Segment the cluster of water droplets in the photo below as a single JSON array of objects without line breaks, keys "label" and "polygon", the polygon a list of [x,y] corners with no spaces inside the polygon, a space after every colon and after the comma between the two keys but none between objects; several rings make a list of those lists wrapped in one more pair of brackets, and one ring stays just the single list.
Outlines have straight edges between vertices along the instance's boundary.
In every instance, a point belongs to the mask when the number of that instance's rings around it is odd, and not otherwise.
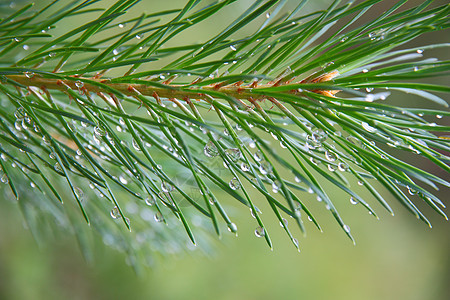
[{"label": "cluster of water droplets", "polygon": [[26,111],[21,107],[19,107],[15,112],[14,114],[16,118],[14,125],[15,129],[18,131],[28,130],[32,128],[36,133],[39,133],[40,131],[39,127],[34,123],[32,118],[31,117],[27,115]]},{"label": "cluster of water droplets", "polygon": [[322,130],[318,129],[313,131],[312,132],[311,134],[307,135],[306,140],[306,147],[309,149],[314,149],[319,148],[321,147],[323,142],[327,139],[327,134]]},{"label": "cluster of water droplets", "polygon": [[368,36],[369,37],[371,41],[380,41],[384,40],[386,34],[384,30],[377,30],[379,31],[374,31],[369,33]]}]

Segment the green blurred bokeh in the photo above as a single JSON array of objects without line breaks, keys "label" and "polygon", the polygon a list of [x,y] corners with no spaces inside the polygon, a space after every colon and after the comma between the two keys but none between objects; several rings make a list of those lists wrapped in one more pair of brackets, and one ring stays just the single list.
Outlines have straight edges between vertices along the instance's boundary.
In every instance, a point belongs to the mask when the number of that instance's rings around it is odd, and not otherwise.
[{"label": "green blurred bokeh", "polygon": [[[396,214],[394,218],[374,204],[380,216],[380,222],[368,215],[361,207],[350,205],[348,200],[337,193],[334,199],[339,203],[344,219],[348,222],[357,241],[356,247],[347,239],[342,231],[332,220],[327,211],[316,211],[324,230],[322,234],[309,225],[307,238],[299,238],[301,253],[297,252],[262,201],[258,205],[265,213],[263,217],[272,234],[274,251],[269,250],[263,239],[257,239],[253,233],[255,226],[246,209],[234,209],[233,218],[239,221],[239,237],[227,232],[215,247],[214,254],[204,255],[196,252],[166,257],[138,277],[126,263],[123,255],[103,245],[100,239],[96,244],[94,264],[89,264],[84,261],[74,237],[61,233],[49,238],[46,244],[38,246],[24,222],[16,203],[1,199],[0,222],[0,299],[240,299],[407,299],[450,299],[450,224],[425,207],[425,212],[434,225],[433,230],[418,221],[394,200],[390,199]],[[185,1],[145,1],[146,12],[170,8],[177,8]],[[432,41],[443,38],[439,34],[426,37]],[[217,23],[226,22],[226,15],[221,15]],[[427,39],[421,38],[417,45],[428,43]],[[444,58],[445,54],[436,52],[431,54]],[[441,198],[447,202],[449,196],[441,193]],[[219,30],[206,26],[201,30]]]}]

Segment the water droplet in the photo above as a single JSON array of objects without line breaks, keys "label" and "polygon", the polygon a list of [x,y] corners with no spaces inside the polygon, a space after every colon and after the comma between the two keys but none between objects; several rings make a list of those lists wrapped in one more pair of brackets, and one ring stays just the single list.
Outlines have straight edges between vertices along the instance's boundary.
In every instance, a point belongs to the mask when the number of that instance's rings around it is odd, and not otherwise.
[{"label": "water droplet", "polygon": [[228,157],[232,162],[236,163],[242,156],[242,154],[240,150],[236,148],[228,148],[230,149],[226,149],[225,152]]},{"label": "water droplet", "polygon": [[350,227],[347,225],[343,225],[343,228],[345,232],[350,233]]},{"label": "water droplet", "polygon": [[257,161],[259,162],[262,161],[264,157],[260,150],[259,150],[255,152],[253,156],[256,162]]},{"label": "water droplet", "polygon": [[348,38],[349,37],[345,36],[341,39],[341,42],[344,42],[348,40]]},{"label": "water droplet", "polygon": [[18,131],[22,131],[23,127],[22,129],[22,119],[19,119],[15,121],[14,126]]},{"label": "water droplet", "polygon": [[327,135],[324,131],[320,130],[314,130],[311,135],[311,139],[316,142],[321,144],[322,143],[327,139]]},{"label": "water droplet", "polygon": [[58,172],[63,172],[63,170],[61,166],[57,161],[54,165],[54,170]]},{"label": "water droplet", "polygon": [[365,73],[369,72],[369,70],[367,69],[363,69],[362,72]]},{"label": "water droplet", "polygon": [[335,153],[331,151],[327,150],[325,153],[325,157],[328,161],[332,162],[336,161],[337,158],[338,160],[338,155]]},{"label": "water droplet", "polygon": [[420,54],[421,54],[425,51],[422,49],[417,49],[416,52]]},{"label": "water droplet", "polygon": [[300,252],[299,245],[299,243],[297,239],[295,238],[293,238],[292,241],[296,247],[296,249],[297,247],[299,252]]},{"label": "water droplet", "polygon": [[146,197],[145,200],[146,205],[151,206],[155,203],[155,200],[153,196],[149,197]]},{"label": "water droplet", "polygon": [[137,151],[141,151],[141,149],[138,143],[135,139],[132,139],[132,144],[133,148]]},{"label": "water droplet", "polygon": [[51,153],[50,151],[49,157],[50,159],[55,160],[56,158],[56,154],[52,151]]},{"label": "water droplet", "polygon": [[344,172],[348,170],[348,166],[344,163],[342,163],[342,162],[338,164],[338,167],[339,171]]},{"label": "water droplet", "polygon": [[167,182],[163,182],[162,181],[161,186],[162,191],[167,193],[172,191],[174,190],[174,186]]},{"label": "water droplet", "polygon": [[265,161],[261,161],[259,167],[259,171],[262,173],[260,174],[266,175],[272,172],[272,165],[268,162],[264,160]]},{"label": "water droplet", "polygon": [[24,130],[28,130],[29,128],[32,124],[32,119],[28,117],[26,117],[22,120],[21,125]]},{"label": "water droplet", "polygon": [[76,81],[75,82],[75,86],[80,89],[81,88],[85,85],[84,84],[82,81],[78,80]]},{"label": "water droplet", "polygon": [[137,34],[135,35],[136,39],[140,40],[143,36],[142,34]]},{"label": "water droplet", "polygon": [[208,157],[214,157],[220,154],[217,148],[212,141],[210,141],[205,145],[204,150],[204,154]]},{"label": "water droplet", "polygon": [[29,50],[30,47],[28,45],[24,44],[22,47],[25,51]]},{"label": "water droplet", "polygon": [[234,177],[234,178],[230,180],[229,185],[231,189],[236,190],[240,188],[241,187],[240,183],[236,177]]},{"label": "water droplet", "polygon": [[128,182],[126,178],[122,175],[120,175],[119,178],[119,180],[121,183],[126,185]]},{"label": "water droplet", "polygon": [[14,112],[14,116],[18,119],[21,120],[27,115],[25,111],[22,107],[20,107]]},{"label": "water droplet", "polygon": [[156,212],[154,216],[154,220],[157,222],[163,222],[164,220],[164,218],[161,212],[157,211],[159,212]]},{"label": "water droplet", "polygon": [[1,182],[5,184],[8,184],[9,183],[9,179],[7,174],[5,172],[5,175],[4,173],[0,179]]},{"label": "water droplet", "polygon": [[35,73],[29,71],[25,71],[27,72],[24,72],[25,77],[27,77],[29,79],[33,78],[34,76],[35,78]]},{"label": "water droplet", "polygon": [[416,65],[413,69],[414,72],[415,70],[415,72],[419,70],[419,69]]},{"label": "water droplet", "polygon": [[407,187],[408,193],[411,195],[415,195],[419,193],[414,189],[408,186]]},{"label": "water droplet", "polygon": [[320,164],[320,161],[316,160],[314,157],[310,157],[311,164],[312,162],[315,166],[316,165]]},{"label": "water droplet", "polygon": [[283,218],[282,219],[280,222],[280,226],[284,228],[286,228],[288,226],[288,222],[287,219]]},{"label": "water droplet", "polygon": [[236,46],[230,45],[230,49],[233,51],[234,51],[238,50],[234,47]]},{"label": "water droplet", "polygon": [[247,163],[243,162],[241,164],[241,170],[245,172],[249,171],[250,169],[249,165]]},{"label": "water droplet", "polygon": [[360,202],[353,197],[350,197],[350,203],[353,205],[355,205],[359,203]]},{"label": "water droplet", "polygon": [[43,135],[42,138],[43,143],[47,145],[50,145],[51,144],[51,140],[49,136],[45,135]]},{"label": "water droplet", "polygon": [[110,212],[110,214],[113,219],[117,219],[120,215],[120,214],[119,210],[117,206],[115,206]]},{"label": "water droplet", "polygon": [[235,223],[229,223],[227,226],[229,231],[233,233],[236,233],[237,231],[237,227]]},{"label": "water droplet", "polygon": [[443,115],[441,115],[437,114],[436,117],[436,118],[440,119],[443,118]]},{"label": "water droplet", "polygon": [[74,191],[79,200],[82,201],[84,200],[84,193],[82,189],[78,187],[74,187]]},{"label": "water droplet", "polygon": [[360,147],[362,146],[362,144],[361,140],[360,140],[357,138],[353,136],[349,136],[345,139],[348,139],[346,140],[353,144]]},{"label": "water droplet", "polygon": [[255,230],[254,232],[256,237],[260,238],[261,237],[265,236],[265,229],[263,227],[259,226],[258,226]]},{"label": "water droplet", "polygon": [[125,26],[125,24],[118,24],[119,29],[120,28],[124,28]]},{"label": "water droplet", "polygon": [[330,164],[329,163],[327,167],[330,172],[334,172],[336,169],[334,165]]},{"label": "water droplet", "polygon": [[281,187],[281,182],[278,180],[274,180],[276,181],[273,181],[272,185],[272,189],[274,193],[278,193],[278,192]]},{"label": "water droplet", "polygon": [[364,183],[363,181],[358,181],[357,184],[361,186],[365,184]]},{"label": "water droplet", "polygon": [[371,126],[367,123],[366,122],[362,122],[361,124],[363,128],[367,131],[371,133],[375,132],[377,129]]},{"label": "water droplet", "polygon": [[95,137],[97,137],[99,139],[103,136],[105,135],[106,131],[102,128],[98,126],[97,126],[95,127],[94,128],[94,133]]},{"label": "water droplet", "polygon": [[266,18],[269,18],[270,16],[270,14],[268,13],[266,13]]},{"label": "water droplet", "polygon": [[301,181],[301,179],[299,177],[295,176],[294,178],[295,182],[300,183]]},{"label": "water droplet", "polygon": [[371,87],[366,87],[365,90],[370,93],[371,92],[375,89]]}]

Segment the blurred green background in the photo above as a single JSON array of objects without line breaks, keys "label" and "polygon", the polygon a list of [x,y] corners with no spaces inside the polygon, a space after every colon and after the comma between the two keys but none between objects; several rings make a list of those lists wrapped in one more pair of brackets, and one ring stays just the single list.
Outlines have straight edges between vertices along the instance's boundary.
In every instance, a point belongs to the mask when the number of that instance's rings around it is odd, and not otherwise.
[{"label": "blurred green background", "polygon": [[[258,205],[265,213],[263,217],[271,231],[274,244],[274,251],[269,250],[263,239],[256,238],[253,232],[255,226],[246,209],[233,209],[233,219],[239,221],[239,236],[226,232],[220,241],[214,243],[212,252],[204,253],[201,249],[163,258],[138,276],[125,261],[124,255],[104,245],[99,237],[95,244],[95,254],[94,263],[90,264],[83,259],[75,238],[62,232],[48,237],[45,244],[38,246],[24,222],[16,203],[2,199],[0,213],[0,299],[228,299],[411,299],[450,299],[450,224],[425,207],[424,211],[434,225],[433,230],[418,221],[393,199],[387,201],[393,204],[396,216],[391,216],[374,204],[381,220],[377,221],[358,206],[349,205],[348,197],[341,197],[337,192],[335,200],[340,203],[343,216],[348,223],[357,242],[355,247],[324,209],[315,211],[324,230],[322,234],[309,225],[307,238],[299,237],[301,253],[297,252],[262,201]],[[184,1],[144,1],[147,12],[180,7]],[[416,41],[417,46],[443,38],[448,41],[448,34],[438,33]],[[209,24],[227,22],[227,15],[222,15]],[[213,25],[198,30],[217,31],[219,27]],[[433,52],[429,54],[445,59],[446,53]],[[441,193],[441,198],[448,203],[448,190]],[[326,2],[314,3],[322,9]],[[422,101],[415,98],[408,98],[403,101]],[[244,8],[250,1],[239,1]],[[5,194],[3,185],[0,189],[1,198]],[[384,1],[385,5],[392,5],[392,1]],[[18,7],[27,1],[17,2]],[[447,179],[449,174],[440,174]],[[441,85],[449,78],[443,78]]]}]

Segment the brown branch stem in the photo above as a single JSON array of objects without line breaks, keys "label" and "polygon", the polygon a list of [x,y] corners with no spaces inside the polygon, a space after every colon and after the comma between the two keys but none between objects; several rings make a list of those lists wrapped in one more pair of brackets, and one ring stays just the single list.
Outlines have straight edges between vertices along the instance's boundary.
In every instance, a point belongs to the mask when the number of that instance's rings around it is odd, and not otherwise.
[{"label": "brown branch stem", "polygon": [[[135,96],[137,93],[145,96],[157,96],[161,98],[176,99],[209,99],[215,92],[219,92],[230,97],[255,101],[266,99],[265,95],[251,91],[256,88],[268,88],[273,86],[273,84],[259,84],[254,83],[248,86],[242,86],[238,84],[223,85],[217,84],[199,87],[188,85],[179,85],[161,84],[165,86],[158,87],[151,85],[152,81],[148,81],[150,84],[140,83],[128,83],[112,82],[108,79],[73,77],[69,79],[46,78],[38,75],[29,76],[25,75],[6,75],[7,78],[22,85],[29,87],[35,87],[50,90],[57,90],[64,91],[68,88],[74,89],[96,94],[101,93],[108,94],[112,89],[122,94],[129,96]],[[319,83],[332,79],[337,74],[331,73],[317,78],[312,82]],[[332,97],[339,91],[320,90],[312,90],[312,92]],[[287,91],[284,93],[299,94],[298,89]],[[86,81],[96,82],[95,85]],[[200,88],[202,92],[197,92]]]},{"label": "brown branch stem", "polygon": [[[196,99],[208,99],[205,94],[192,91],[189,91],[189,85],[167,85],[168,88],[151,86],[152,85],[129,83],[120,83],[112,82],[107,79],[86,78],[60,79],[41,77],[37,75],[30,78],[25,75],[6,75],[7,78],[27,87],[31,87],[44,88],[48,90],[57,90],[64,91],[69,87],[75,90],[81,89],[77,84],[77,81],[83,82],[82,89],[91,93],[110,93],[104,87],[86,82],[83,80],[95,81],[115,90],[125,95],[134,96],[137,92],[146,96],[152,96],[156,94],[162,98],[170,98],[183,99],[187,98]],[[201,89],[208,93],[208,91],[218,91],[222,93],[235,98],[244,99],[252,98],[261,99],[265,97],[252,93],[252,87],[246,87],[231,85],[221,87],[211,86],[203,86]],[[259,87],[270,87],[261,84]]]}]

